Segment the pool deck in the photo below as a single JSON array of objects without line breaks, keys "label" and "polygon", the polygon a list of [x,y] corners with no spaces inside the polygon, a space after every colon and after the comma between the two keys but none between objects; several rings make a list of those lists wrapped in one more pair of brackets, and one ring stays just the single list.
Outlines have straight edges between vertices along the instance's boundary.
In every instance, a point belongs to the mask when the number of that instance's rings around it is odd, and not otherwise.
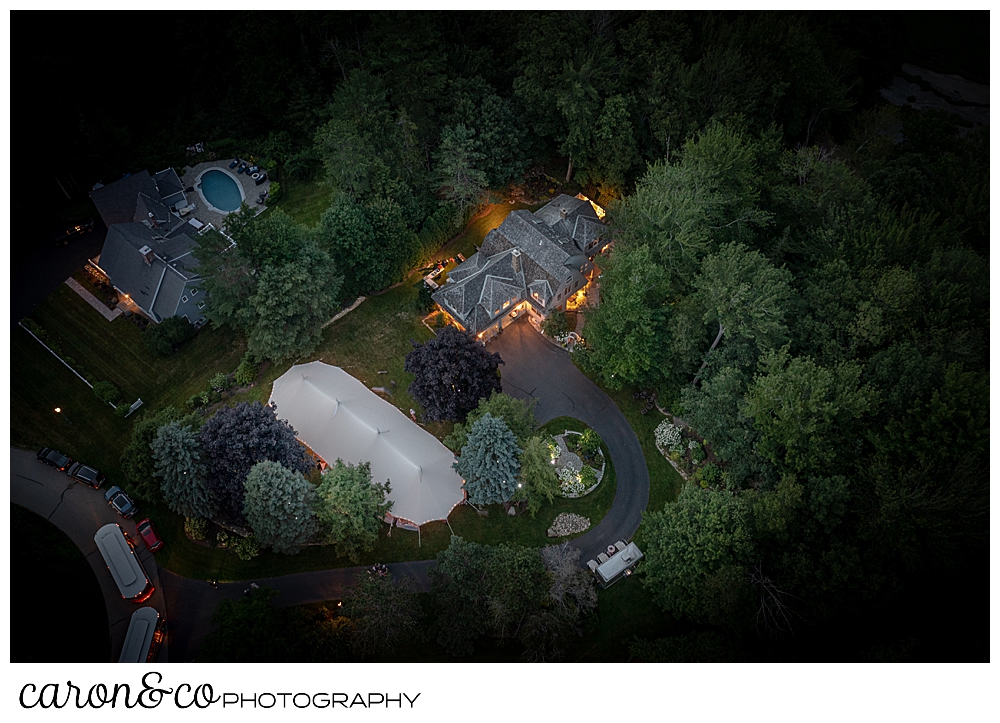
[{"label": "pool deck", "polygon": [[197,206],[194,211],[186,215],[185,219],[194,218],[203,224],[212,224],[216,229],[225,230],[225,214],[219,211],[206,202],[196,187],[196,181],[204,171],[215,169],[222,170],[236,180],[243,192],[245,202],[259,213],[266,209],[267,205],[261,205],[256,203],[257,198],[271,186],[270,176],[261,186],[256,186],[251,178],[245,174],[237,174],[235,169],[228,169],[233,158],[226,158],[220,160],[208,161],[184,168],[184,173],[181,177],[181,181],[185,188],[195,187],[193,191],[184,193],[189,202]]}]

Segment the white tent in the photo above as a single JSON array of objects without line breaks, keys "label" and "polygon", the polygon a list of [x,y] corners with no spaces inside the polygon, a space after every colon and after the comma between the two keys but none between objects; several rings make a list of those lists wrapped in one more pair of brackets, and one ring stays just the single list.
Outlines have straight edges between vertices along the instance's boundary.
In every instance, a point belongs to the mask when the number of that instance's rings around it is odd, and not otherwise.
[{"label": "white tent", "polygon": [[420,526],[430,521],[446,519],[451,510],[463,500],[462,480],[452,467],[455,456],[433,436],[341,368],[315,361],[292,367],[274,382],[270,400],[277,404],[278,417],[289,421],[299,438],[328,463],[333,464],[338,458],[348,463],[370,462],[373,481],[390,480],[392,507],[391,514]]}]

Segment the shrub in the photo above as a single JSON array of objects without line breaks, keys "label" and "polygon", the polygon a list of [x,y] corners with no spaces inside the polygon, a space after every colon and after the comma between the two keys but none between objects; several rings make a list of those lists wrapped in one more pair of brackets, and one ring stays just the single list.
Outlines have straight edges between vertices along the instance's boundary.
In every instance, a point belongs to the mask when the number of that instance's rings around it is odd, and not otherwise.
[{"label": "shrub", "polygon": [[185,518],[184,526],[184,530],[188,537],[193,540],[200,541],[206,539],[208,528],[208,521],[202,518]]},{"label": "shrub", "polygon": [[564,335],[570,331],[568,317],[564,311],[555,310],[551,312],[548,318],[543,322],[542,327],[545,334],[552,338],[556,338]]},{"label": "shrub", "polygon": [[232,380],[229,375],[221,372],[219,372],[212,377],[209,381],[209,386],[213,391],[218,392],[229,390],[232,386]]},{"label": "shrub", "polygon": [[596,471],[591,467],[586,465],[581,469],[580,476],[581,485],[584,491],[588,490],[592,487],[597,484]]},{"label": "shrub", "polygon": [[229,546],[236,553],[240,560],[248,561],[256,557],[260,554],[260,546],[253,534],[239,538]]},{"label": "shrub", "polygon": [[280,185],[277,181],[273,181],[269,188],[269,200],[273,202],[279,200],[282,195],[282,189]]},{"label": "shrub", "polygon": [[186,406],[190,409],[194,409],[202,406],[203,405],[201,393],[195,393],[185,402]]},{"label": "shrub", "polygon": [[698,470],[698,474],[703,482],[707,484],[711,484],[721,480],[721,470],[716,465],[709,461]]},{"label": "shrub", "polygon": [[[557,472],[560,482],[561,491],[564,496],[578,495],[581,494],[587,489],[584,485],[581,479],[581,474],[568,467],[563,467]],[[590,469],[585,466],[584,469]]]},{"label": "shrub", "polygon": [[434,307],[435,303],[432,297],[433,292],[429,285],[424,281],[420,281],[417,285],[419,290],[418,293],[418,300],[417,305],[419,310],[425,313],[431,311]]},{"label": "shrub", "polygon": [[115,408],[115,414],[120,418],[125,418],[128,414],[130,410],[131,406],[129,403],[120,403]]},{"label": "shrub", "polygon": [[664,419],[654,430],[654,435],[657,445],[671,453],[675,452],[680,453],[683,448],[681,445],[682,435],[681,428],[673,424],[668,420]]},{"label": "shrub", "polygon": [[229,534],[224,531],[220,530],[217,534],[216,538],[216,542],[218,547],[223,548],[227,547],[229,542],[230,538]]},{"label": "shrub", "polygon": [[146,328],[142,333],[143,340],[149,348],[158,354],[165,356],[172,354],[184,342],[193,336],[195,328],[185,317],[175,317],[165,319],[157,325]]},{"label": "shrub", "polygon": [[600,449],[601,439],[599,435],[595,430],[588,428],[579,438],[578,442],[579,448],[583,455],[588,458],[593,458]]},{"label": "shrub", "polygon": [[38,324],[30,318],[26,318],[21,322],[25,328],[26,328],[39,339],[43,341],[48,337],[47,332]]},{"label": "shrub", "polygon": [[707,455],[702,445],[693,439],[689,445],[692,459],[695,463],[704,461]]},{"label": "shrub", "polygon": [[251,361],[250,355],[245,355],[241,361],[234,374],[235,383],[240,386],[246,386],[254,382],[259,371],[259,366]]},{"label": "shrub", "polygon": [[104,402],[114,405],[121,399],[121,391],[112,383],[108,381],[99,381],[93,385],[93,389],[95,396]]}]

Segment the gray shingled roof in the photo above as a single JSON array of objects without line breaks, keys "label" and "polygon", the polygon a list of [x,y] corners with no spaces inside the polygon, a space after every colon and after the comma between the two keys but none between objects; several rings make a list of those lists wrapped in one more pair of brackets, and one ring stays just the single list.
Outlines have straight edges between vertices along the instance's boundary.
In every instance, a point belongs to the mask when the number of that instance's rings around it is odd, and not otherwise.
[{"label": "gray shingled roof", "polygon": [[[113,224],[109,229],[99,263],[115,287],[129,295],[137,305],[156,320],[174,315],[186,282],[198,279],[197,261],[190,252],[198,245],[194,240],[182,233],[167,239],[158,239],[151,229],[140,223]],[[149,265],[139,250],[145,246],[151,247],[155,256]]]},{"label": "gray shingled roof", "polygon": [[[579,267],[589,265],[586,245],[605,229],[589,202],[563,194],[533,214],[525,210],[512,211],[500,225],[487,234],[479,251],[453,270],[444,286],[432,295],[433,299],[473,333],[478,333],[496,321],[494,313],[506,301],[519,297],[530,300],[544,310],[565,284],[583,281]],[[520,270],[515,273],[512,258],[514,248],[520,251]],[[536,291],[540,298],[536,301],[529,295]],[[561,209],[567,210],[564,219]]]},{"label": "gray shingled roof", "polygon": [[114,224],[133,222],[138,194],[143,193],[148,196],[159,200],[161,197],[153,179],[147,171],[143,170],[97,189],[91,191],[90,196],[103,220],[108,227]]},{"label": "gray shingled roof", "polygon": [[169,206],[174,206],[180,201],[184,201],[183,192],[183,186],[175,170],[171,167],[157,173],[153,177],[160,195],[164,202]]}]

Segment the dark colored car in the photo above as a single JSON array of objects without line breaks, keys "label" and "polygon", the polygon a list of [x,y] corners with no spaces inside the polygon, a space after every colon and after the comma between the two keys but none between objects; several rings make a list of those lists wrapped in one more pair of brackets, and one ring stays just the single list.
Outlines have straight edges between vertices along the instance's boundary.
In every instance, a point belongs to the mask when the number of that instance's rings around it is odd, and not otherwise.
[{"label": "dark colored car", "polygon": [[146,518],[137,523],[137,531],[145,543],[148,549],[153,553],[163,547],[164,542],[157,534],[149,518]]},{"label": "dark colored car", "polygon": [[77,462],[69,468],[68,473],[70,477],[95,489],[99,489],[102,485],[105,479],[105,475],[94,469],[81,463]]},{"label": "dark colored car", "polygon": [[38,460],[65,472],[74,462],[71,458],[53,449],[47,447],[40,450],[36,455]]},{"label": "dark colored car", "polygon": [[88,219],[68,228],[61,234],[57,237],[56,241],[57,245],[65,245],[75,238],[90,232],[94,229],[95,223],[93,219]]},{"label": "dark colored car", "polygon": [[105,494],[105,499],[122,518],[129,519],[135,515],[138,509],[134,502],[129,498],[121,488],[117,486],[112,486]]}]

